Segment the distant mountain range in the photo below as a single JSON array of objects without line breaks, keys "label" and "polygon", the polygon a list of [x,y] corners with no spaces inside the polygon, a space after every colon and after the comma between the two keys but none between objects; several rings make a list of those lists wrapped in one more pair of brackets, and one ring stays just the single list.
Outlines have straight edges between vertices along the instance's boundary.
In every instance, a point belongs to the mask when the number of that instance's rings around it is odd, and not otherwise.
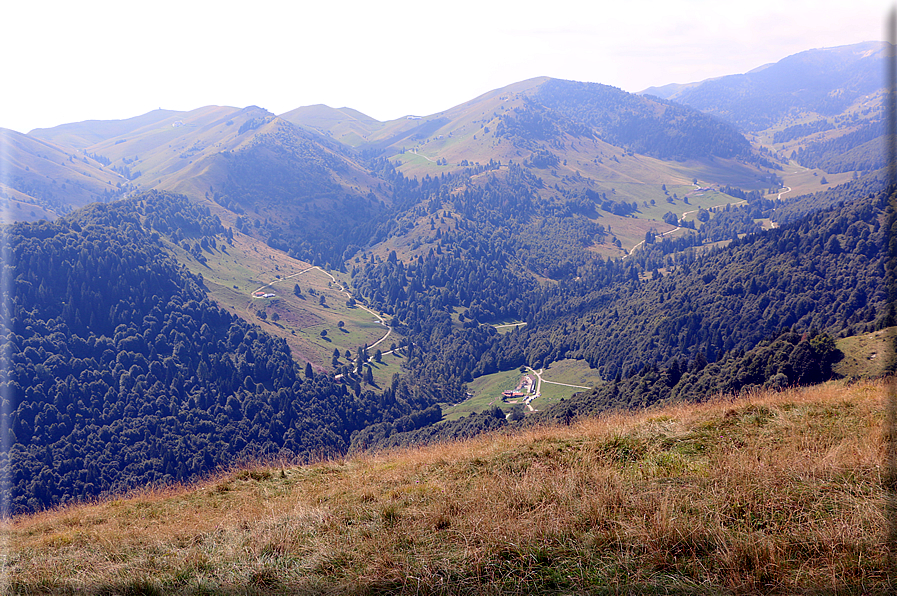
[{"label": "distant mountain range", "polygon": [[[363,161],[381,156],[400,164],[403,174],[423,175],[456,171],[467,163],[527,161],[550,186],[576,187],[571,178],[591,179],[603,192],[617,187],[607,183],[614,180],[656,185],[672,178],[671,168],[685,178],[694,177],[675,164],[690,160],[735,159],[744,165],[729,164],[744,175],[752,166],[758,180],[770,166],[734,127],[751,133],[824,120],[827,127],[847,134],[876,119],[882,91],[883,61],[889,50],[881,41],[850,46],[806,51],[748,72],[695,83],[651,87],[636,96],[605,85],[538,78],[500,88],[444,112],[380,122],[348,107],[336,109],[321,105],[301,107],[278,116],[261,109],[210,106],[186,112],[159,110],[125,120],[72,123],[22,134],[4,130],[7,174],[1,186],[18,220],[50,217],[97,200],[107,201],[138,189],[158,188],[204,198],[207,191],[226,193],[228,184],[251,184],[230,170],[245,160],[224,157],[267,155],[310,160],[319,166],[313,175],[297,161],[307,184],[321,184],[321,198],[339,188],[345,196],[386,198],[375,190],[382,183]],[[616,160],[628,154],[664,160],[665,164],[643,159],[637,170]],[[798,147],[792,142],[784,159]],[[537,165],[565,163],[560,168]]]},{"label": "distant mountain range", "polygon": [[[496,159],[503,158],[512,148],[514,135],[521,141],[548,141],[566,133],[577,138],[597,138],[617,147],[630,148],[636,152],[661,158],[674,159],[713,155],[729,157],[746,153],[749,149],[745,140],[727,125],[671,102],[639,97],[606,85],[559,80],[541,77],[495,90],[447,111],[426,117],[411,116],[383,124],[349,109],[334,110],[321,106],[302,108],[283,114],[283,118],[297,125],[319,131],[359,149],[387,152],[421,141],[429,143],[443,140],[432,148],[457,146],[448,156],[471,150],[472,138],[479,131],[479,146],[493,145]],[[686,133],[681,130],[684,126],[695,130]]]},{"label": "distant mountain range", "polygon": [[[734,158],[750,161],[750,147],[746,140],[728,124],[678,104],[635,96],[607,86],[541,78],[498,89],[440,114],[379,122],[353,110],[315,106],[296,109],[279,117],[255,107],[241,109],[211,106],[187,112],[156,111],[126,120],[111,122],[91,121],[32,131],[27,135],[6,131],[16,155],[11,157],[10,190],[15,197],[60,212],[97,200],[149,188],[172,190],[203,198],[210,188],[225,193],[228,183],[248,184],[231,170],[251,155],[283,156],[310,177],[326,174],[327,182],[317,177],[323,194],[339,186],[347,195],[378,196],[374,189],[380,182],[357,160],[383,156],[401,163],[403,173],[418,174],[450,172],[477,162],[541,159],[553,163],[570,162],[552,183],[559,183],[572,174],[600,181],[632,176],[631,169],[609,160],[630,153],[667,160]],[[95,179],[80,196],[59,192],[59,184],[87,177]],[[635,175],[635,181],[647,182],[664,174]],[[317,167],[306,169],[301,160],[311,160]],[[82,171],[70,171],[76,159]],[[59,164],[55,171],[48,160]]]},{"label": "distant mountain range", "polygon": [[673,84],[645,89],[639,94],[672,100],[720,117],[750,132],[758,132],[797,115],[815,114],[821,117],[834,117],[844,113],[853,106],[876,106],[884,87],[885,59],[894,52],[894,48],[883,42],[871,41],[853,45],[805,51],[785,58],[776,63],[763,65],[744,74],[737,74],[686,84]]}]

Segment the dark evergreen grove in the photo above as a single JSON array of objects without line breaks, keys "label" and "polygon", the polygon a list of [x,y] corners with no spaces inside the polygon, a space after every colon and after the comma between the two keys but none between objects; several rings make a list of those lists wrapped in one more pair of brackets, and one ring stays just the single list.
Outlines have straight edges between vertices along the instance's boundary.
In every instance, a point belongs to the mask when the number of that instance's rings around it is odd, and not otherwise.
[{"label": "dark evergreen grove", "polygon": [[53,223],[15,224],[7,229],[11,258],[11,316],[1,335],[4,346],[0,391],[10,414],[8,431],[12,513],[23,512],[148,484],[190,480],[242,459],[267,458],[306,459],[346,452],[353,432],[372,424],[406,416],[431,405],[398,379],[380,394],[354,391],[324,375],[302,376],[286,344],[216,306],[205,296],[201,278],[192,275],[165,253],[159,241],[160,232],[188,242],[228,235],[216,218],[178,196],[153,193],[108,205],[95,205]]}]

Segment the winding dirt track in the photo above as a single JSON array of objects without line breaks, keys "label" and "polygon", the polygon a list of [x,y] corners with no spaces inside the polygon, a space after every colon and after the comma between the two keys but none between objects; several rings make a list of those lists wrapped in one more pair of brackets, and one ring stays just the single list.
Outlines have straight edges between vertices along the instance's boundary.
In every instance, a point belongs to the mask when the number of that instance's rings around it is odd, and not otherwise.
[{"label": "winding dirt track", "polygon": [[[748,202],[745,200],[744,200],[733,203],[721,203],[723,204],[709,206],[707,210],[731,204],[733,206]],[[640,246],[646,242],[643,240],[637,244],[625,255],[621,259],[625,259],[633,253]],[[676,232],[684,228],[676,226],[674,229],[657,235],[659,238]],[[700,209],[682,213],[682,218],[692,213],[696,213]],[[781,195],[786,193],[779,193],[779,199]],[[790,192],[790,189],[785,192]]]},{"label": "winding dirt track", "polygon": [[[288,276],[274,280],[258,288],[251,293],[254,294],[274,286],[275,284],[283,282],[301,275],[315,269],[320,271],[329,277],[337,285],[337,289],[345,294],[347,298],[351,298],[351,295],[333,275],[318,266],[312,266]],[[385,320],[376,312],[356,302],[357,307],[368,312],[374,316],[381,326],[386,327],[386,334],[381,338],[367,348],[372,348],[383,342],[390,336],[392,329],[387,325]],[[252,299],[246,304],[246,310],[247,314],[251,314]]]}]

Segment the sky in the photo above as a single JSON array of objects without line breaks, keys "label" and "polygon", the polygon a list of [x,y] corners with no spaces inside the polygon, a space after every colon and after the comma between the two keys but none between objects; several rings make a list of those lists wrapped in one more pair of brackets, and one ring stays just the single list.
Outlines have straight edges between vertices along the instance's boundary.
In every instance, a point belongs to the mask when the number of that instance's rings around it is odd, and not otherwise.
[{"label": "sky", "polygon": [[878,0],[757,0],[726,3],[719,0],[640,0],[585,2],[581,0],[451,0],[446,2],[345,0],[208,2],[159,0],[151,2],[31,0],[5,3],[0,8],[0,54],[3,58],[0,86],[0,126],[21,132],[91,119],[113,120],[133,117],[158,108],[185,111],[212,104],[242,107],[255,104],[278,115],[301,106],[323,103],[332,107],[350,107],[383,121],[411,114],[426,115],[445,110],[494,89],[539,75],[612,85],[633,92],[669,83],[684,83],[747,71],[804,50],[884,39],[884,20],[894,4]]}]

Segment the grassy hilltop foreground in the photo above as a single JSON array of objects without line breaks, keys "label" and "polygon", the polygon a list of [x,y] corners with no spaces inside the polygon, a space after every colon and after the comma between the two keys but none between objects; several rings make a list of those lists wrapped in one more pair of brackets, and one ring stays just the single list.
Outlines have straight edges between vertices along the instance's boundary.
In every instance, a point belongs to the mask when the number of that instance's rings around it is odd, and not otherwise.
[{"label": "grassy hilltop foreground", "polygon": [[894,589],[886,565],[883,477],[886,386],[883,382],[831,383],[817,387],[626,414],[610,414],[564,427],[545,428],[512,435],[489,435],[466,442],[369,455],[293,468],[247,468],[192,487],[140,492],[129,497],[16,518],[2,530],[7,552],[3,569],[6,593],[76,592],[81,593],[435,593],[654,592],[658,593],[809,592],[885,593]]}]

